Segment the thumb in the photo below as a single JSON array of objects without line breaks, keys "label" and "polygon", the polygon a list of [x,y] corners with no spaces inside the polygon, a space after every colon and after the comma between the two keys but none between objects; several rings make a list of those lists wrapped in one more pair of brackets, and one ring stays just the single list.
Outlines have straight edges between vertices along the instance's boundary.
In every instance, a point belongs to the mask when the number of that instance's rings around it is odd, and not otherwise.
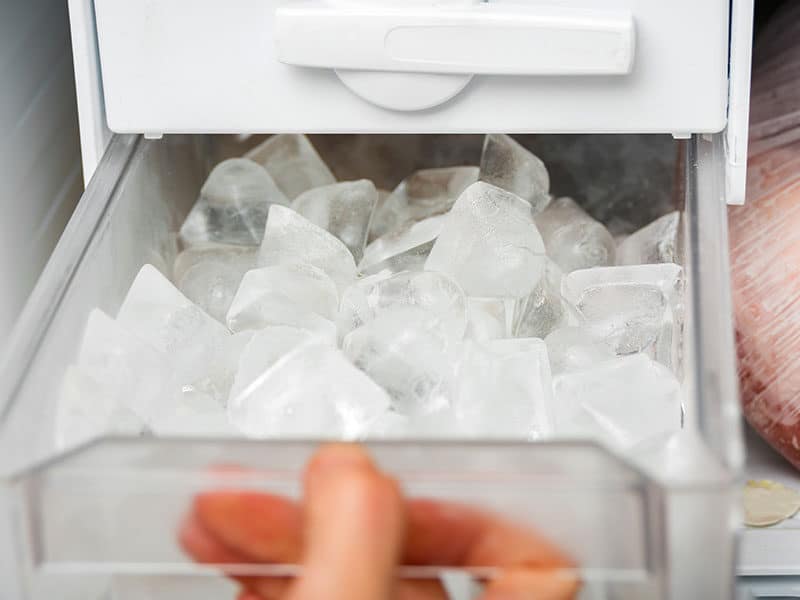
[{"label": "thumb", "polygon": [[315,600],[322,598],[333,600],[388,600],[393,594],[395,569],[400,556],[404,537],[405,517],[401,494],[395,481],[385,476],[377,469],[364,450],[355,445],[331,445],[320,450],[308,465],[305,480],[305,548],[303,575],[290,594],[291,600]]}]

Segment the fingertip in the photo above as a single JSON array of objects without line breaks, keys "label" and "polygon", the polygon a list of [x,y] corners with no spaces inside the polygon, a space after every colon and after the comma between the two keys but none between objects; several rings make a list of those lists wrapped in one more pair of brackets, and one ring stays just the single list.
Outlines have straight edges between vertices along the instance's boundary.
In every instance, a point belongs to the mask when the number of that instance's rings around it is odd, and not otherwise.
[{"label": "fingertip", "polygon": [[333,470],[348,469],[362,469],[372,471],[376,470],[374,464],[365,450],[360,445],[343,443],[330,443],[322,446],[317,450],[309,462],[306,471],[307,480],[323,475]]},{"label": "fingertip", "polygon": [[331,514],[339,514],[342,518],[357,519],[368,528],[397,527],[400,520],[398,516],[404,515],[404,505],[400,487],[396,481],[376,470],[368,458],[366,462],[360,460],[317,463],[317,472],[309,474],[306,490],[307,511],[312,537],[315,529],[329,529]]},{"label": "fingertip", "polygon": [[198,558],[197,556],[205,545],[207,537],[202,535],[198,524],[194,516],[190,514],[184,518],[179,527],[177,535],[178,542],[182,549],[193,557]]},{"label": "fingertip", "polygon": [[[308,466],[305,491],[306,513],[305,531],[306,545],[304,564],[310,575],[300,582],[298,597],[306,598],[321,597],[323,592],[335,589],[350,599],[387,597],[394,583],[393,577],[405,532],[404,505],[400,488],[396,481],[380,472],[363,449],[352,445],[334,445],[322,448]],[[351,576],[354,572],[362,573],[356,580]]]},{"label": "fingertip", "polygon": [[189,515],[182,522],[178,531],[178,541],[182,549],[195,560],[201,563],[213,564],[234,563],[243,561],[242,557],[233,551],[227,548],[210,535],[198,521],[194,515]]},{"label": "fingertip", "polygon": [[333,503],[358,503],[371,514],[373,506],[392,501],[400,495],[397,485],[381,473],[365,450],[356,444],[327,444],[320,448],[308,464],[305,475],[305,487],[307,506],[313,514],[315,507],[324,510]]}]

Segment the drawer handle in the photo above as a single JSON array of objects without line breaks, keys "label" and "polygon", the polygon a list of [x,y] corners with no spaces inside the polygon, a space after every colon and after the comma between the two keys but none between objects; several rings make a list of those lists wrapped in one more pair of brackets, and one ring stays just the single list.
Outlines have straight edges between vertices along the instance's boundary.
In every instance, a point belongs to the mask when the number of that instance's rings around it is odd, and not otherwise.
[{"label": "drawer handle", "polygon": [[278,60],[288,65],[355,70],[450,74],[563,75],[623,75],[630,72],[633,64],[635,41],[634,21],[630,12],[543,6],[536,3],[488,2],[402,2],[297,0],[284,3],[276,11],[275,32]]}]

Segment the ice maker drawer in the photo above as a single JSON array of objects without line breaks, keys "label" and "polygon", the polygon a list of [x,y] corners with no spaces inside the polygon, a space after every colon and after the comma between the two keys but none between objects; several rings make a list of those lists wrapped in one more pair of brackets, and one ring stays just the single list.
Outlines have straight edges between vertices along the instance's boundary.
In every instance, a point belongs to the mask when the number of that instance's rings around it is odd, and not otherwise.
[{"label": "ice maker drawer", "polygon": [[[134,275],[143,263],[168,263],[176,248],[175,232],[211,167],[220,158],[241,153],[241,142],[229,137],[179,136],[151,142],[138,136],[116,136],[26,309],[0,372],[0,531],[11,531],[2,541],[0,579],[17,598],[84,597],[93,589],[99,597],[130,598],[147,588],[160,600],[172,600],[203,589],[206,578],[220,574],[221,567],[198,567],[182,553],[175,534],[191,498],[199,491],[231,486],[293,497],[298,495],[298,474],[316,444],[300,442],[195,439],[109,438],[75,449],[58,448],[53,437],[53,420],[61,376],[74,355],[88,311],[97,306],[114,314]],[[664,479],[645,472],[611,451],[591,443],[565,441],[525,444],[474,442],[387,442],[370,445],[379,462],[397,476],[410,494],[477,506],[551,537],[575,559],[588,598],[729,598],[733,588],[733,484],[741,459],[727,277],[727,243],[721,187],[721,140],[696,137],[679,148],[671,138],[612,136],[542,136],[523,139],[546,157],[557,155],[552,172],[566,194],[587,188],[574,176],[582,165],[600,185],[586,193],[597,209],[648,222],[666,205],[683,209],[686,221],[685,264],[688,275],[685,379],[688,423],[696,427],[716,467]],[[481,136],[432,136],[314,137],[316,145],[341,180],[351,178],[365,170],[358,157],[388,156],[402,174],[436,160],[448,165],[474,161]],[[237,464],[249,470],[232,478],[212,469],[219,464]],[[382,185],[392,186],[393,170],[377,168],[371,175]],[[635,164],[618,159],[624,145],[633,144]],[[687,546],[704,548],[704,562],[684,550]],[[673,168],[686,170],[673,188]],[[255,572],[265,566],[227,565]],[[438,576],[440,564],[425,576]]]}]

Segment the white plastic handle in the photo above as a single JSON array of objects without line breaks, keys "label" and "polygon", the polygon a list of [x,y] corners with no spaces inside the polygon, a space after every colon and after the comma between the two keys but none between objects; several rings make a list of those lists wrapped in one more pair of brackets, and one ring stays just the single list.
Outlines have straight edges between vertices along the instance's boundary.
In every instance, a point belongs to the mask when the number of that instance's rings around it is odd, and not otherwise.
[{"label": "white plastic handle", "polygon": [[294,0],[281,5],[276,12],[275,33],[278,59],[283,63],[300,66],[359,70],[427,73],[533,75],[622,75],[631,72],[636,44],[633,15],[625,12],[497,2],[482,2],[465,6],[463,1],[450,5],[431,3],[334,2],[322,0]]}]

